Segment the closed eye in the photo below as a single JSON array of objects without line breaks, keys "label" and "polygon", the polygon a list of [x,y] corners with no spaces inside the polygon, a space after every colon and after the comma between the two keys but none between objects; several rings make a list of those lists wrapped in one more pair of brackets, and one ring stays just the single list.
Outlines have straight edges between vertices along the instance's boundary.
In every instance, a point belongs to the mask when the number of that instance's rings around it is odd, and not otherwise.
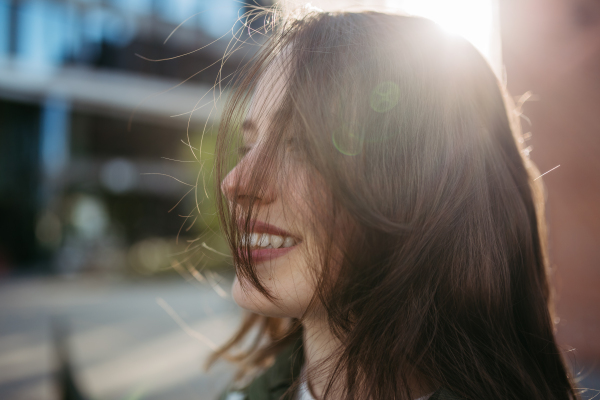
[{"label": "closed eye", "polygon": [[303,159],[305,155],[303,147],[301,141],[295,137],[291,137],[285,140],[285,151],[289,154],[296,159]]},{"label": "closed eye", "polygon": [[238,156],[240,160],[246,156],[251,149],[251,147],[249,146],[240,146],[238,149]]},{"label": "closed eye", "polygon": [[285,143],[287,149],[295,151],[299,150],[299,144],[300,144],[299,140],[295,137],[291,137],[286,140]]}]

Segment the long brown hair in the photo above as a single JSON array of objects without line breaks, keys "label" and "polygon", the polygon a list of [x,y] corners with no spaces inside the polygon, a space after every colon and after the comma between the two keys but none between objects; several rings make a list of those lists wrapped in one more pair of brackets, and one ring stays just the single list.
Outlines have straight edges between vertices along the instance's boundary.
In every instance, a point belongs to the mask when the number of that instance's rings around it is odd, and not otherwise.
[{"label": "long brown hair", "polygon": [[[577,398],[553,334],[544,229],[542,187],[538,172],[522,149],[518,122],[495,75],[480,54],[465,40],[444,34],[436,25],[425,19],[373,12],[329,13],[314,11],[272,23],[270,36],[252,63],[239,71],[236,88],[224,112],[218,138],[216,178],[219,183],[235,163],[240,139],[239,129],[259,79],[276,60],[283,60],[289,72],[282,103],[270,127],[263,157],[252,166],[253,193],[244,211],[230,205],[219,190],[219,214],[231,249],[243,248],[242,231],[249,231],[255,204],[271,174],[281,173],[282,148],[292,139],[304,162],[327,189],[313,194],[310,220],[321,244],[314,250],[320,267],[315,268],[315,300],[326,309],[330,329],[343,343],[330,379],[343,381],[345,399],[412,399],[409,378],[415,373],[465,399],[573,399]],[[283,320],[250,314],[239,331],[210,361],[226,355],[251,332],[259,332],[249,350],[233,357],[246,368],[261,367],[298,335],[301,320]],[[251,285],[274,301],[278,299],[261,284],[248,252],[233,251],[236,271],[243,285]],[[350,228],[340,235],[340,221]],[[332,394],[331,382],[323,398]]]}]

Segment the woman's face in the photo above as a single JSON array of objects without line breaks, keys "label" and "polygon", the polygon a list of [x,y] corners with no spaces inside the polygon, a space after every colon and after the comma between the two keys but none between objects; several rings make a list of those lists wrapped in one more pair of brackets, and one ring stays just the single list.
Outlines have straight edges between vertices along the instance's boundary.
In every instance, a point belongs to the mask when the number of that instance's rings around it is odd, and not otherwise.
[{"label": "woman's face", "polygon": [[307,199],[310,193],[307,183],[307,167],[297,157],[292,149],[283,149],[284,153],[281,163],[275,171],[266,171],[267,177],[264,188],[259,195],[253,194],[253,183],[250,179],[251,171],[257,161],[264,156],[262,151],[268,138],[268,128],[283,99],[286,77],[286,69],[276,62],[260,80],[245,121],[242,126],[244,142],[243,157],[222,181],[222,190],[232,207],[238,207],[238,215],[246,216],[249,202],[253,201],[253,218],[251,224],[251,232],[241,232],[246,240],[250,240],[252,257],[257,275],[263,285],[276,299],[270,300],[248,282],[243,287],[237,276],[233,284],[232,295],[237,304],[247,310],[267,316],[299,318],[304,315],[315,291],[315,287],[308,250],[315,246],[307,224]]}]

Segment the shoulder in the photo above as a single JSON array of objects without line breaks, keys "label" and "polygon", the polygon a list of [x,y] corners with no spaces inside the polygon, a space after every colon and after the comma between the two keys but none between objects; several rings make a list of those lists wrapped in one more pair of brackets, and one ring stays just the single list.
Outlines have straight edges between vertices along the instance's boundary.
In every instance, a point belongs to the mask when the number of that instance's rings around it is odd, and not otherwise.
[{"label": "shoulder", "polygon": [[[296,379],[300,376],[302,366],[304,361],[303,356],[302,339],[300,338],[285,349],[277,356],[274,364],[251,382],[246,388],[238,390],[226,390],[219,398],[219,400],[269,400],[292,399],[295,393],[289,391]],[[428,400],[463,400],[445,388],[440,388],[430,396]]]},{"label": "shoulder", "polygon": [[[224,393],[219,400],[242,400],[265,399],[279,399],[279,397],[273,397],[269,395],[268,385],[263,381],[251,390],[252,394],[249,394],[249,390],[252,385],[245,390],[247,391],[232,391]],[[443,388],[436,391],[428,400],[463,400],[451,392]],[[259,382],[260,378],[253,382]]]},{"label": "shoulder", "polygon": [[295,380],[300,376],[303,360],[302,339],[300,338],[295,342],[286,348],[277,356],[274,364],[255,379],[245,389],[237,390],[227,391],[220,396],[219,400],[276,400],[292,398],[293,393],[289,393],[289,390],[292,386]]}]

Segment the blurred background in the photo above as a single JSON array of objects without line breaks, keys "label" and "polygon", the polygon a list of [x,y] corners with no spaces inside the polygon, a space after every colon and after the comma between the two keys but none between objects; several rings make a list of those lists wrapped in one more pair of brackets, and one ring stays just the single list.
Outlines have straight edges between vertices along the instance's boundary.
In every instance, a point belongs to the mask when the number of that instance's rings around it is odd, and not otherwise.
[{"label": "blurred background", "polygon": [[[236,326],[240,313],[228,294],[233,273],[219,229],[212,200],[212,155],[224,92],[213,88],[219,78],[224,89],[232,73],[258,49],[252,44],[231,53],[231,39],[247,39],[248,31],[238,19],[254,5],[271,6],[273,1],[209,0],[0,0],[0,399],[58,399],[54,334],[58,326],[63,328],[78,383],[93,399],[213,399],[231,378],[231,369],[223,363],[207,374],[200,368],[212,345],[223,343]],[[483,53],[518,103],[523,100],[523,124],[534,159],[544,176],[547,191],[553,277],[557,295],[557,327],[559,340],[581,381],[579,386],[600,389],[600,88],[600,3],[596,0],[412,0],[350,1],[322,0],[311,3],[323,9],[371,7],[426,16],[436,21],[450,33],[466,36]],[[291,8],[302,3],[289,1],[281,5]],[[264,21],[257,18],[250,29],[261,26]]]}]

